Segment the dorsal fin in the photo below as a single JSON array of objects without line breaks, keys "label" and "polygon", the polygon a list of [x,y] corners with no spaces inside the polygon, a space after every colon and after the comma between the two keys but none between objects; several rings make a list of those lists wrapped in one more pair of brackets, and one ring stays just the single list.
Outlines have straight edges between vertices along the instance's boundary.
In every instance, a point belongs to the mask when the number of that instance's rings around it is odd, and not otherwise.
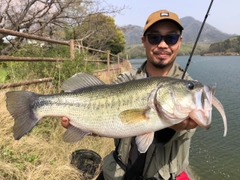
[{"label": "dorsal fin", "polygon": [[98,79],[98,78],[93,75],[87,73],[81,72],[74,75],[62,83],[61,89],[65,92],[72,92],[78,89],[94,86],[106,84],[104,82]]},{"label": "dorsal fin", "polygon": [[113,83],[116,84],[120,84],[121,83],[130,81],[135,79],[133,73],[131,71],[127,71],[129,72],[126,72],[119,74],[117,78],[115,79]]}]

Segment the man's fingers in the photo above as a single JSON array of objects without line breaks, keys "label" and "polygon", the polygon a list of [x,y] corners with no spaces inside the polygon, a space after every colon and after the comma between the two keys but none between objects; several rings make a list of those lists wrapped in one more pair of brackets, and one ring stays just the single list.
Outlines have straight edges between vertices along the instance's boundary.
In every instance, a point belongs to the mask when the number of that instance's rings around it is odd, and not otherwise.
[{"label": "man's fingers", "polygon": [[169,127],[175,130],[175,131],[188,130],[195,128],[198,126],[196,122],[191,119],[187,119],[182,122],[171,127]]},{"label": "man's fingers", "polygon": [[65,128],[68,128],[70,124],[70,120],[66,117],[62,117],[61,121],[61,125]]},{"label": "man's fingers", "polygon": [[188,120],[187,126],[184,128],[187,130],[192,129],[197,127],[198,125],[195,121],[191,120]]}]

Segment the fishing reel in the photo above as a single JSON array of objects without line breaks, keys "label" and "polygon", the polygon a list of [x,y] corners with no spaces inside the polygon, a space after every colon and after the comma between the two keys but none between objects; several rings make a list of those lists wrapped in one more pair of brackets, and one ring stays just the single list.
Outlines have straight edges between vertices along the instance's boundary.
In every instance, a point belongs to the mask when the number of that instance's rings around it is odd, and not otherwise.
[{"label": "fishing reel", "polygon": [[87,180],[88,179],[92,179],[99,174],[102,169],[102,160],[101,156],[97,153],[91,150],[85,149],[79,149],[81,150],[77,150],[72,153],[70,158],[71,160],[70,164],[77,168],[77,169],[81,171],[83,178]]}]

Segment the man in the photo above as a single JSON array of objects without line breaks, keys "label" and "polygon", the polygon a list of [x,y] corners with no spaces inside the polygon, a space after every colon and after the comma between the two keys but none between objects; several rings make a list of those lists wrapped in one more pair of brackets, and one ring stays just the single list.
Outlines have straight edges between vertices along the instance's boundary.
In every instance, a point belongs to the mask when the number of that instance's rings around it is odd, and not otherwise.
[{"label": "man", "polygon": [[[181,123],[165,129],[155,132],[154,141],[146,153],[139,153],[135,143],[135,137],[120,139],[115,140],[116,149],[104,158],[103,167],[103,171],[97,179],[114,180],[118,180],[122,179],[126,180],[143,179],[162,179],[166,180],[173,179],[178,179],[186,174],[184,171],[188,164],[190,140],[195,131],[197,124],[190,119],[187,119]],[[126,81],[131,77],[133,79],[137,79],[155,76],[170,76],[176,78],[181,78],[183,74],[183,70],[174,62],[179,50],[182,40],[181,34],[183,29],[178,16],[174,13],[166,10],[161,10],[151,14],[148,18],[144,27],[144,32],[142,38],[142,42],[145,48],[147,60],[142,65],[139,69],[124,73],[117,78],[116,83],[120,83]],[[62,118],[62,126],[67,127],[69,122],[67,118]],[[191,79],[186,73],[185,79]]]}]

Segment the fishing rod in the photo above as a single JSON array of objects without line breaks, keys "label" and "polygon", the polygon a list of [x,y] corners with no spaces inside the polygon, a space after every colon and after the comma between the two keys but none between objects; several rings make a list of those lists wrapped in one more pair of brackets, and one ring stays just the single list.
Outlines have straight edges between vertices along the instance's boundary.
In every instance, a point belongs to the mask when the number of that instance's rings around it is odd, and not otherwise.
[{"label": "fishing rod", "polygon": [[211,0],[211,2],[208,9],[203,22],[197,37],[195,42],[191,53],[185,68],[184,72],[182,76],[182,79],[184,79],[184,77],[188,68],[189,64],[190,66],[191,59],[193,55],[195,49],[201,33],[204,26],[207,18],[209,14],[209,12],[211,8],[213,1],[214,0]]}]

